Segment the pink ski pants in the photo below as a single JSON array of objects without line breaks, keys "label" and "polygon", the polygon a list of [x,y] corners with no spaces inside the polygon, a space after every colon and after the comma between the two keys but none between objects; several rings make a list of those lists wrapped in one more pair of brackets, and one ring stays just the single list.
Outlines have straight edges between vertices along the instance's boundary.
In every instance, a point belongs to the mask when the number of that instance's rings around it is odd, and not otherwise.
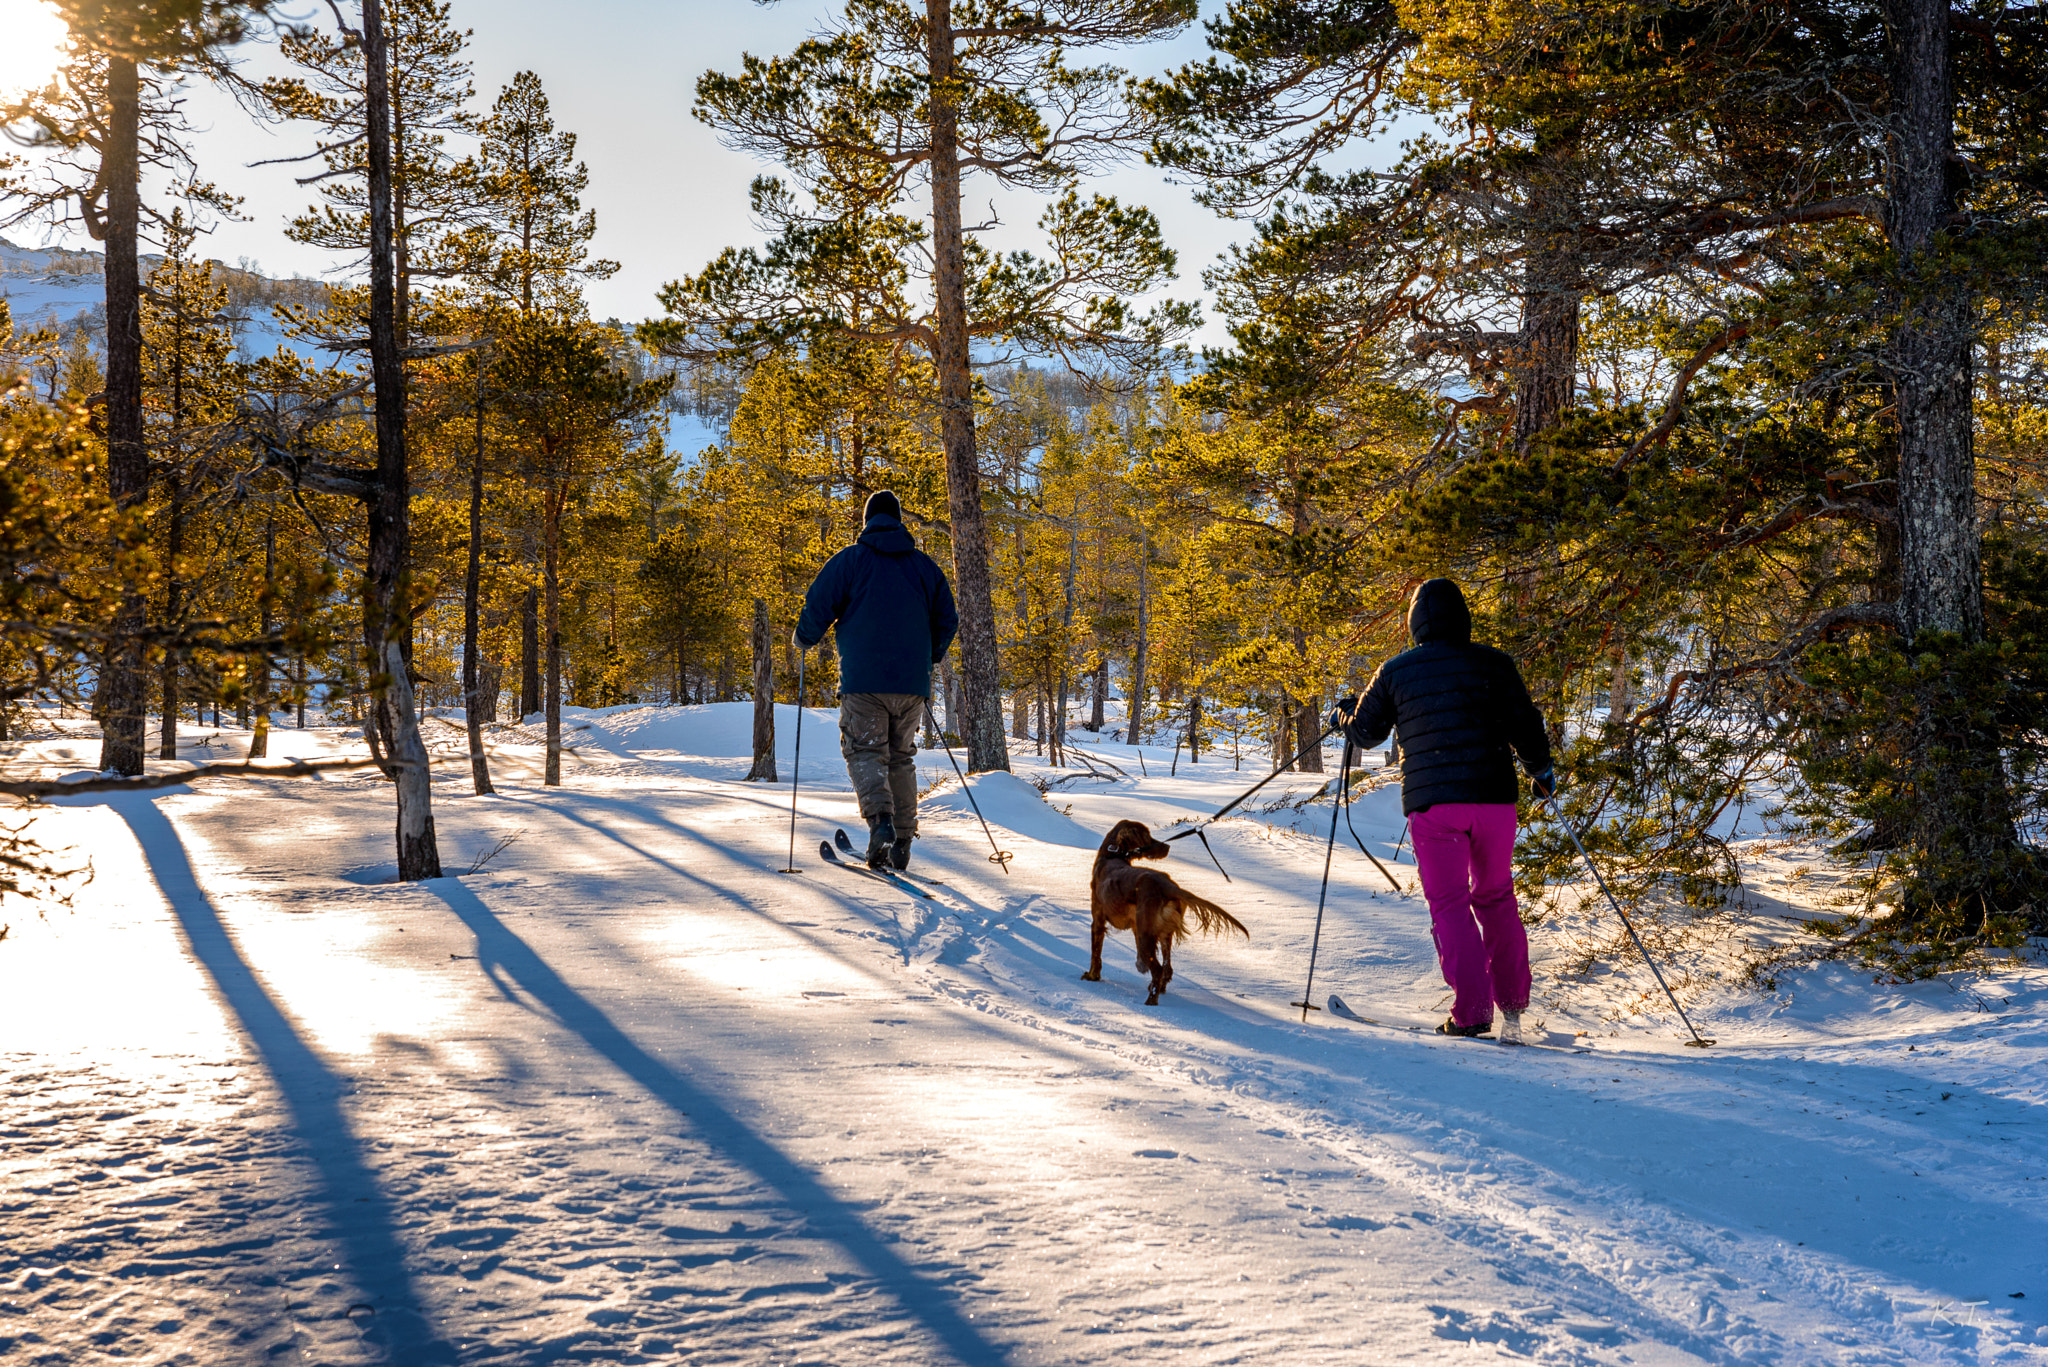
[{"label": "pink ski pants", "polygon": [[1491,1022],[1496,1003],[1504,1010],[1526,1009],[1531,989],[1528,944],[1513,891],[1511,861],[1516,828],[1516,807],[1512,804],[1441,803],[1411,815],[1412,841],[1444,978],[1455,994],[1451,1019],[1462,1027]]}]

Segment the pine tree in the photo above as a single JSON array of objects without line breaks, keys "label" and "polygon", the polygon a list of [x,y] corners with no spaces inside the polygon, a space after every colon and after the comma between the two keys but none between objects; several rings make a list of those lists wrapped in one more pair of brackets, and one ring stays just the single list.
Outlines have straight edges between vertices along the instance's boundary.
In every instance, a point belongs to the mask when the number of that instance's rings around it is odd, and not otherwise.
[{"label": "pine tree", "polygon": [[[729,251],[699,276],[670,285],[662,295],[671,320],[647,329],[648,340],[681,355],[702,350],[707,329],[728,348],[840,332],[875,340],[913,339],[932,359],[946,461],[970,767],[1008,768],[1000,715],[1001,673],[971,381],[971,348],[979,338],[1073,357],[1101,351],[1145,360],[1193,320],[1189,309],[1167,305],[1141,318],[1126,303],[1174,270],[1152,215],[1100,196],[1084,201],[1073,188],[1082,173],[1140,138],[1114,67],[1069,67],[1068,51],[1133,43],[1172,34],[1195,16],[1185,0],[1067,0],[1027,5],[1011,0],[851,0],[839,27],[772,62],[750,57],[737,77],[708,72],[698,83],[695,113],[737,145],[782,162],[810,196],[808,208],[777,181],[756,182],[754,206],[780,233],[765,254]],[[1051,246],[1047,258],[985,253],[963,219],[962,177],[978,173],[1004,186],[1057,195],[1039,222]],[[930,232],[898,211],[919,176],[929,188]],[[920,255],[928,308],[905,301],[905,259]]]}]

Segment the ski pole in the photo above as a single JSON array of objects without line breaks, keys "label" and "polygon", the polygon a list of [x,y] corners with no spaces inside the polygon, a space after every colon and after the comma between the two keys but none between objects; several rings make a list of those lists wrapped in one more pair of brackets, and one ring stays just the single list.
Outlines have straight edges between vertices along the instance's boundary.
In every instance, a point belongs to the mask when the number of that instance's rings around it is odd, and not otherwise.
[{"label": "ski pole", "polygon": [[1357,832],[1350,816],[1348,792],[1348,770],[1353,751],[1352,742],[1347,738],[1344,750],[1341,776],[1345,783],[1339,794],[1339,802],[1344,808],[1345,822],[1358,848],[1388,880],[1394,891],[1401,893],[1401,886],[1390,870],[1369,851]]},{"label": "ski pole", "polygon": [[924,699],[925,709],[933,730],[939,736],[960,781],[963,789],[989,841],[993,852],[989,858],[991,862],[998,864],[1007,876],[1008,864],[1015,855],[999,848],[980,809],[965,775],[944,736],[944,732],[939,726],[929,698]]},{"label": "ski pole", "polygon": [[1637,932],[1576,833],[1562,815],[1554,792],[1545,799],[1553,816],[1566,831],[1638,950],[1693,1038],[1685,1046],[1705,1048],[1714,1044],[1715,1040],[1702,1037],[1690,1021]]},{"label": "ski pole", "polygon": [[1351,747],[1347,740],[1341,764],[1338,800],[1333,803],[1333,811],[1326,852],[1307,977],[1302,1001],[1289,1003],[1302,1009],[1302,1022],[1306,1023],[1309,1011],[1322,1009],[1312,1003],[1313,974],[1319,950],[1320,931],[1323,920],[1337,828],[1338,808],[1342,806],[1343,785],[1348,776]]},{"label": "ski pole", "polygon": [[1411,821],[1404,819],[1404,828],[1393,857],[1397,862],[1410,832]]},{"label": "ski pole", "polygon": [[797,816],[797,797],[800,775],[801,734],[804,711],[804,675],[807,650],[799,649],[799,674],[796,701],[796,726],[792,765],[792,803],[790,823],[789,856],[789,866],[780,871],[784,873],[801,873],[794,865],[794,851]]},{"label": "ski pole", "polygon": [[1319,747],[1337,729],[1333,727],[1324,729],[1309,745],[1303,747],[1264,778],[1215,812],[1212,816],[1199,824],[1166,837],[1168,843],[1192,835],[1198,838],[1227,881],[1232,881],[1207,841],[1203,828],[1220,820],[1281,774],[1290,771],[1295,763]]}]

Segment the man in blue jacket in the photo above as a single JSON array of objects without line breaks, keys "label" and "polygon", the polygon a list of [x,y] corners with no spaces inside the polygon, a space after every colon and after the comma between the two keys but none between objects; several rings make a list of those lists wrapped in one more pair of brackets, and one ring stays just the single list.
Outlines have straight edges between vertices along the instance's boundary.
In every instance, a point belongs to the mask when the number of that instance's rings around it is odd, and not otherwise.
[{"label": "man in blue jacket", "polygon": [[1513,756],[1519,756],[1538,797],[1549,798],[1555,785],[1548,733],[1514,661],[1502,651],[1472,641],[1469,607],[1455,582],[1437,577],[1416,588],[1407,620],[1416,646],[1383,663],[1363,696],[1343,700],[1330,720],[1361,748],[1376,748],[1396,726],[1401,739],[1403,802],[1444,977],[1454,994],[1453,1009],[1438,1033],[1472,1036],[1492,1031],[1496,1004],[1505,1017],[1502,1040],[1521,1043],[1520,1018],[1532,992],[1527,940],[1514,895],[1511,866],[1519,791]]},{"label": "man in blue jacket", "polygon": [[931,693],[931,668],[944,657],[954,637],[958,619],[949,584],[937,563],[919,550],[903,524],[898,496],[886,490],[871,495],[864,508],[864,530],[855,543],[832,556],[810,587],[794,634],[797,645],[807,651],[837,624],[842,750],[869,834],[867,861],[872,868],[906,868],[917,827],[915,742],[922,711]]}]

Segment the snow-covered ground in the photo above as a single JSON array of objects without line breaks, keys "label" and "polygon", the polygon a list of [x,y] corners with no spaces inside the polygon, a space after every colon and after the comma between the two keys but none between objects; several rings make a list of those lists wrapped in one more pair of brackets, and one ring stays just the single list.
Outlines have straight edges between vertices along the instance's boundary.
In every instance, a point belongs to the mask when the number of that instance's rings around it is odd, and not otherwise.
[{"label": "snow-covered ground", "polygon": [[[542,790],[531,731],[495,730],[499,796],[469,797],[466,764],[445,767],[435,813],[448,878],[392,883],[390,794],[375,777],[206,782],[152,793],[68,797],[33,817],[40,838],[90,854],[94,877],[69,910],[0,912],[0,1360],[25,1363],[1358,1363],[1502,1359],[1565,1363],[2048,1363],[2048,976],[2033,962],[1967,982],[1878,987],[1835,968],[1788,976],[1769,997],[1707,984],[1693,1000],[1713,1050],[1681,1049],[1669,1015],[1609,1016],[1620,987],[1566,990],[1544,969],[1542,1051],[1439,1039],[1299,1012],[1330,807],[1255,813],[1210,832],[1230,883],[1186,840],[1164,868],[1237,912],[1253,939],[1190,942],[1163,1005],[1146,1009],[1127,937],[1113,937],[1103,983],[1087,984],[1087,869],[1101,830],[1125,815],[1163,826],[1210,811],[1257,776],[1209,758],[1168,778],[1170,751],[1099,745],[1131,778],[1066,782],[1034,761],[974,783],[1011,867],[1000,870],[938,751],[915,868],[941,881],[929,902],[816,857],[835,826],[857,827],[828,710],[805,714],[795,870],[787,862],[794,710],[780,711],[781,787],[742,783],[749,707],[580,712],[564,788]],[[1388,1023],[1430,1023],[1444,1010],[1423,907],[1339,842],[1315,986]],[[12,773],[90,768],[98,742],[82,733],[21,745]],[[1359,832],[1388,859],[1401,831],[1389,788],[1360,805]],[[277,731],[272,756],[354,753],[342,731]],[[246,737],[198,730],[190,757],[232,757]],[[1566,932],[1536,931],[1538,959],[1556,964]],[[437,719],[436,742],[452,758],[461,735]]]}]

